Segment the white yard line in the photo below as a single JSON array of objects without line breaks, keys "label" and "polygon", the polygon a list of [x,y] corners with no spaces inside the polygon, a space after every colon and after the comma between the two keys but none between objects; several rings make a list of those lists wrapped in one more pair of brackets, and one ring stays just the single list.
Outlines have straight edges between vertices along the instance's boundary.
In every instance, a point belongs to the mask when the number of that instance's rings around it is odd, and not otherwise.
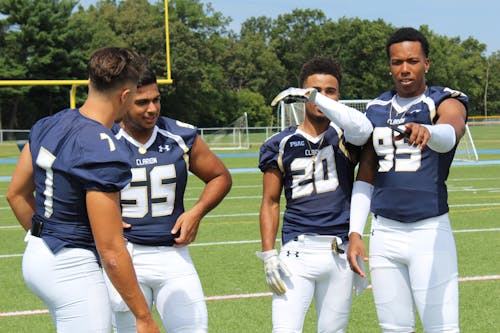
[{"label": "white yard line", "polygon": [[[264,297],[269,297],[273,294],[269,292],[264,292],[260,293],[239,294],[225,295],[221,295],[209,296],[204,299],[207,301],[219,301],[237,299],[255,298]],[[0,317],[30,316],[31,315],[47,314],[49,310],[43,309],[39,309],[35,310],[16,311],[10,312],[0,312]],[[483,281],[500,280],[500,275],[489,275],[487,276],[481,276],[467,277],[459,278],[459,282],[470,282]],[[370,290],[371,285],[367,286]]]}]

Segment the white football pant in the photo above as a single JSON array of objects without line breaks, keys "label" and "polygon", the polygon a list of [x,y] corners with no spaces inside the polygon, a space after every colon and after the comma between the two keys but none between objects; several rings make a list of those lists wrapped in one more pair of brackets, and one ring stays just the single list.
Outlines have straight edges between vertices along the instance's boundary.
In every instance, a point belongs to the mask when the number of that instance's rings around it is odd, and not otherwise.
[{"label": "white football pant", "polygon": [[282,275],[287,289],[286,294],[279,296],[273,293],[272,309],[273,333],[297,333],[302,331],[305,316],[314,296],[316,308],[318,332],[325,333],[345,332],[349,317],[351,306],[354,274],[351,270],[346,258],[347,244],[343,244],[339,246],[345,253],[337,255],[332,252],[331,242],[334,236],[317,236],[301,235],[297,241],[291,240],[281,248],[280,257],[292,274],[289,278]]},{"label": "white football pant", "polygon": [[372,234],[370,240],[369,263],[375,303],[379,322],[383,332],[415,332],[415,305],[420,316],[422,324],[426,333],[441,332],[459,332],[458,305],[458,274],[455,244],[450,224],[448,213],[440,216],[412,223],[403,223],[378,216],[372,218]]},{"label": "white football pant", "polygon": [[[200,280],[190,257],[188,247],[177,248],[164,246],[144,246],[128,242],[127,247],[131,256],[140,286],[150,307],[154,304],[161,318],[165,330],[170,333],[204,333],[208,331],[208,314]],[[106,276],[106,282],[108,286],[113,312],[113,328],[116,333],[136,333],[136,320],[119,294]]]},{"label": "white football pant", "polygon": [[23,257],[22,268],[24,278],[29,289],[43,301],[49,310],[58,333],[109,333],[111,329],[111,310],[106,287],[102,271],[97,262],[95,255],[89,250],[78,248],[63,248],[54,255],[41,238],[32,236],[28,232],[26,239],[28,243]]}]

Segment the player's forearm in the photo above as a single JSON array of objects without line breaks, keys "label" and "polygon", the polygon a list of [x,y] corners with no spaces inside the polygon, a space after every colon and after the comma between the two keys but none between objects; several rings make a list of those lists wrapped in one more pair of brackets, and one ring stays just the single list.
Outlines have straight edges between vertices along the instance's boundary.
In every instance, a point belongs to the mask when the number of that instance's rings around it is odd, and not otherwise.
[{"label": "player's forearm", "polygon": [[338,126],[343,129],[345,133],[346,141],[359,146],[365,144],[373,130],[373,126],[366,116],[358,110],[354,109],[321,94],[317,93],[313,102],[317,105],[320,110],[333,122]]},{"label": "player's forearm", "polygon": [[18,163],[16,167],[6,193],[6,198],[16,217],[25,230],[31,229],[31,219],[35,211],[35,199],[34,192],[35,188],[34,179],[34,173],[31,156],[29,148],[29,143],[27,143],[20,154]]},{"label": "player's forearm", "polygon": [[108,276],[116,289],[120,294],[136,318],[146,319],[150,317],[151,313],[143,294],[139,286],[129,253],[122,244],[113,249],[104,250],[100,250],[103,268],[105,269]]},{"label": "player's forearm", "polygon": [[14,195],[9,192],[6,196],[8,202],[18,221],[21,225],[27,232],[31,227],[31,219],[35,212],[35,199],[32,195],[27,197],[19,195]]},{"label": "player's forearm", "polygon": [[207,183],[199,199],[196,203],[191,210],[198,213],[200,217],[200,219],[217,206],[224,198],[230,190],[232,186],[232,180],[228,171],[227,173],[223,173],[212,179]]},{"label": "player's forearm", "polygon": [[275,248],[277,234],[279,223],[279,204],[268,204],[264,203],[261,208],[260,215],[260,226],[262,251],[267,251],[271,249]]},{"label": "player's forearm", "polygon": [[351,202],[350,216],[350,220],[349,237],[353,233],[357,233],[361,237],[362,237],[366,222],[370,212],[370,208],[371,198],[373,190],[373,185],[369,183],[357,180],[359,181],[355,181],[352,193]]}]

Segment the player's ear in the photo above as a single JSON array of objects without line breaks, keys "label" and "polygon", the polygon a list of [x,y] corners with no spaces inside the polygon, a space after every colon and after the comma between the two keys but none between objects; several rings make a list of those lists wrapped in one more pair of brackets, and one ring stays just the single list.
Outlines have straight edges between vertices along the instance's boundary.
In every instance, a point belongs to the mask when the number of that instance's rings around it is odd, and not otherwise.
[{"label": "player's ear", "polygon": [[128,99],[133,97],[133,93],[131,89],[129,88],[123,88],[120,92],[120,101],[122,104],[126,103]]}]

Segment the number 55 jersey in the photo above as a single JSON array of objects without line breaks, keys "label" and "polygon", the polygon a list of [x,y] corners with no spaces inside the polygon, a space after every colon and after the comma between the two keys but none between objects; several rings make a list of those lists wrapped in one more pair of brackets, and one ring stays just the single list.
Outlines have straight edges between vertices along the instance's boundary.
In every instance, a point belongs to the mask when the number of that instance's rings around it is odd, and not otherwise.
[{"label": "number 55 jersey", "polygon": [[183,197],[187,182],[189,166],[189,155],[197,134],[195,127],[167,117],[160,117],[149,140],[144,144],[139,143],[124,130],[115,126],[114,130],[119,141],[126,145],[132,154],[132,181],[121,191],[122,216],[124,221],[132,225],[131,228],[124,229],[124,237],[136,244],[152,246],[172,246],[177,235],[171,234],[171,230],[175,224],[177,219],[184,211]]}]

